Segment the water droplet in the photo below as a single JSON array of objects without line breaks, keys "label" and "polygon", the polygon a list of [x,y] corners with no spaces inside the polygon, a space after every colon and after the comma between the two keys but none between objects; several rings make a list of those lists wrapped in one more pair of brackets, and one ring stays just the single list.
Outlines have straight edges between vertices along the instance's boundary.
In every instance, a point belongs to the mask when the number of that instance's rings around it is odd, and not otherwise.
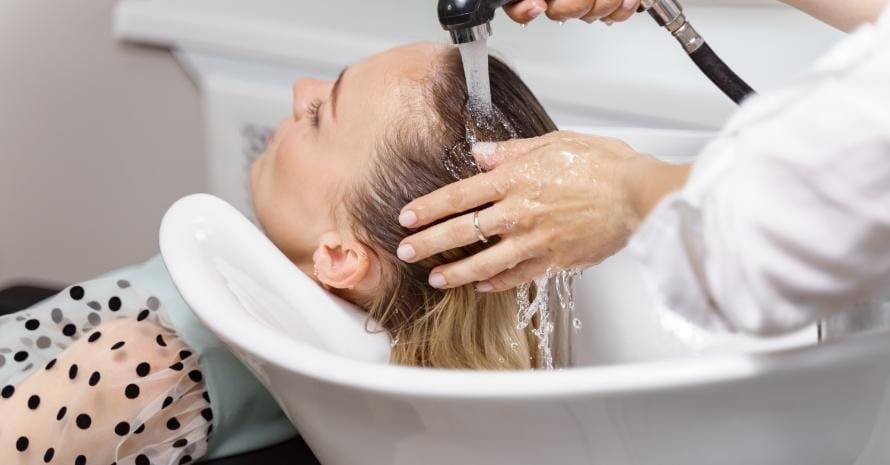
[{"label": "water droplet", "polygon": [[514,349],[514,351],[518,349],[520,345],[518,344],[520,343],[513,341],[510,346],[513,351]]},{"label": "water droplet", "polygon": [[499,357],[498,360],[498,362],[502,364],[506,362],[506,361],[503,357]]},{"label": "water droplet", "polygon": [[528,25],[528,23],[522,23],[520,24],[521,28],[525,29]]},{"label": "water droplet", "polygon": [[396,347],[396,346],[399,342],[399,338],[396,338],[391,341],[390,346],[392,348]]},{"label": "water droplet", "polygon": [[573,321],[573,327],[576,329],[581,329],[582,327],[582,323],[580,319],[576,318],[574,318]]},{"label": "water droplet", "polygon": [[560,22],[559,20],[559,25],[561,25],[561,26],[565,24],[567,22],[563,20],[561,20]]}]

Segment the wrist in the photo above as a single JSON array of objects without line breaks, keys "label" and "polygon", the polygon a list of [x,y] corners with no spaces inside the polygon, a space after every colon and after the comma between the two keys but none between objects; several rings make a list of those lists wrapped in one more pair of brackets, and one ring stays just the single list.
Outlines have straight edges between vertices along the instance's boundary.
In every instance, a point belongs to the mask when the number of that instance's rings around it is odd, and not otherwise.
[{"label": "wrist", "polygon": [[624,186],[627,198],[638,222],[642,222],[664,197],[673,192],[680,190],[685,184],[691,169],[690,164],[678,165],[663,162],[647,155],[641,155],[628,161],[625,167],[624,180]]}]

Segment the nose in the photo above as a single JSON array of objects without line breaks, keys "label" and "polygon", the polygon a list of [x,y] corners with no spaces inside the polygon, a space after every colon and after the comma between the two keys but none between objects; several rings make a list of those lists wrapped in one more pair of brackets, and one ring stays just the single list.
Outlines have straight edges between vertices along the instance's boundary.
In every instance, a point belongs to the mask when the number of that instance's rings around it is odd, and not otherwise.
[{"label": "nose", "polygon": [[312,78],[303,78],[294,82],[293,87],[293,113],[294,119],[298,121],[305,115],[307,110],[312,102],[318,99],[322,99],[325,95],[325,89],[332,84],[328,81]]}]

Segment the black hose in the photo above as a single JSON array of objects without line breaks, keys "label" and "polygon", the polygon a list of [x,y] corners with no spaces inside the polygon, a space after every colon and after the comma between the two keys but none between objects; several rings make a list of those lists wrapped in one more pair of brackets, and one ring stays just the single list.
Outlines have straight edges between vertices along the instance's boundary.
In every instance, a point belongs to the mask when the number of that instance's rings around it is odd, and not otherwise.
[{"label": "black hose", "polygon": [[741,78],[727,66],[711,48],[705,43],[697,50],[689,55],[695,63],[704,74],[719,88],[730,98],[739,105],[746,98],[756,92]]}]

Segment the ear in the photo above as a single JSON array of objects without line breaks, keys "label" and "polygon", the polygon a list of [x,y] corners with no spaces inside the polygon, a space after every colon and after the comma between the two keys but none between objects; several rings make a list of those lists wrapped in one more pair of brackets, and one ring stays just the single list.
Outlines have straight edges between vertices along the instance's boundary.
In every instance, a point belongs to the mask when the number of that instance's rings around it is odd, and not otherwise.
[{"label": "ear", "polygon": [[343,290],[353,290],[360,293],[371,292],[378,286],[380,281],[379,260],[370,248],[358,241],[349,234],[335,231],[330,231],[321,236],[318,247],[313,254],[313,259],[316,277],[325,287]]}]

